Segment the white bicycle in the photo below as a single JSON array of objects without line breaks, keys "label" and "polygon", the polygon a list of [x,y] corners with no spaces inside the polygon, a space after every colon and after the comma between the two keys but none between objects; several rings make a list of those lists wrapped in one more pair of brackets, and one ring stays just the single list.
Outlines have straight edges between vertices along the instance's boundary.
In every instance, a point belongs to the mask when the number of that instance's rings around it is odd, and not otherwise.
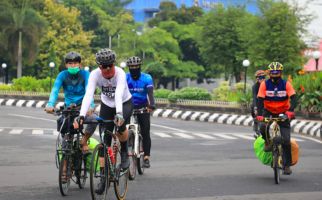
[{"label": "white bicycle", "polygon": [[134,109],[131,117],[130,122],[127,126],[129,133],[129,153],[128,153],[130,161],[129,174],[129,178],[130,180],[134,180],[136,176],[136,170],[141,176],[144,172],[144,169],[143,164],[144,160],[143,141],[143,139],[140,130],[140,126],[138,123],[138,114],[148,113],[149,112],[147,108],[142,108],[140,109]]}]

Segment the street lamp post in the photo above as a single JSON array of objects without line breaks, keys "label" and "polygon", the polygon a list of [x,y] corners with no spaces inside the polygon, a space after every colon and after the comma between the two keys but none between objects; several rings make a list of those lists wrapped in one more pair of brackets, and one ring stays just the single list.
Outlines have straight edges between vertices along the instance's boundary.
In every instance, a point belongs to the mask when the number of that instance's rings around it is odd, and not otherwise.
[{"label": "street lamp post", "polygon": [[246,81],[247,75],[246,77],[247,73],[247,69],[250,64],[250,61],[246,59],[242,61],[244,62],[242,64],[245,69],[244,84],[244,94],[246,94]]},{"label": "street lamp post", "polygon": [[320,59],[321,53],[321,52],[317,50],[313,52],[313,58],[315,59],[316,65],[316,71],[318,71],[319,57]]},{"label": "street lamp post", "polygon": [[55,66],[55,63],[54,62],[50,62],[49,64],[50,70],[50,84],[49,93],[51,91],[52,85],[52,80],[53,70]]},{"label": "street lamp post", "polygon": [[120,66],[123,70],[126,66],[126,61],[125,63],[124,61],[120,63]]},{"label": "street lamp post", "polygon": [[7,64],[6,63],[2,63],[2,67],[4,72],[3,81],[4,83],[8,84],[8,76],[7,73],[8,75],[7,70]]}]

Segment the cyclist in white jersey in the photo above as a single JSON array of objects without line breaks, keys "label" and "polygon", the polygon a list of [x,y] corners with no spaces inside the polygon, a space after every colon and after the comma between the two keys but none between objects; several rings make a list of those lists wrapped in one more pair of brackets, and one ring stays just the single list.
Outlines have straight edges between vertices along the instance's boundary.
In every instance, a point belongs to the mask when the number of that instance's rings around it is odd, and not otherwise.
[{"label": "cyclist in white jersey", "polygon": [[[75,121],[74,126],[77,127],[83,122],[92,100],[97,86],[101,91],[101,107],[99,116],[105,120],[115,120],[118,127],[118,131],[117,136],[121,144],[121,167],[126,170],[130,164],[128,156],[128,145],[127,147],[128,131],[125,125],[129,123],[131,114],[133,109],[131,97],[132,97],[127,84],[125,72],[120,68],[114,65],[116,58],[115,52],[107,48],[99,50],[96,54],[96,62],[100,67],[91,72],[86,91],[82,104],[79,118]],[[111,144],[112,136],[104,136],[104,141],[109,147]],[[97,193],[101,193],[100,189],[105,189],[105,180],[102,180],[98,189]],[[109,131],[113,131],[114,127],[114,122],[105,126]],[[103,152],[99,152],[102,157],[100,160],[101,167],[104,167]]]}]

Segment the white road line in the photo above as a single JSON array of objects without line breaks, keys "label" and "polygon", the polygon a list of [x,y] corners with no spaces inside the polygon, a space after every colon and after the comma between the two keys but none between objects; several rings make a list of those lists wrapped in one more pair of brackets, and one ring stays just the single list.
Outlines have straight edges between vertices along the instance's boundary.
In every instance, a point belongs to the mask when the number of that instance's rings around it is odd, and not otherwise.
[{"label": "white road line", "polygon": [[249,140],[255,140],[255,138],[247,135],[235,134],[234,136],[238,137]]},{"label": "white road line", "polygon": [[150,124],[153,126],[159,127],[171,130],[182,132],[187,132],[187,131],[179,129],[166,126],[155,124]]},{"label": "white road line", "polygon": [[310,136],[297,135],[297,137],[303,138],[309,140],[322,144],[322,141],[321,140],[309,137]]},{"label": "white road line", "polygon": [[5,99],[0,99],[0,106],[1,104],[4,100]]},{"label": "white road line", "polygon": [[0,127],[0,128],[5,129],[21,129],[32,130],[36,129],[41,130],[51,130],[49,131],[53,130],[57,130],[55,129],[49,128],[45,128],[31,127]]},{"label": "white road line", "polygon": [[44,120],[45,121],[56,122],[56,120],[45,119],[43,118],[36,117],[25,115],[12,114],[8,114],[8,115],[20,117],[32,119]]},{"label": "white road line", "polygon": [[171,136],[167,134],[159,132],[152,132],[152,134],[156,135],[163,138],[170,138]]},{"label": "white road line", "polygon": [[13,129],[8,133],[11,134],[20,134],[24,131],[21,129]]},{"label": "white road line", "polygon": [[173,134],[180,137],[188,139],[194,139],[194,137],[190,135],[184,133],[176,132],[175,133],[171,133]]},{"label": "white road line", "polygon": [[202,138],[209,139],[217,139],[214,137],[206,134],[200,133],[192,133],[193,135],[198,136]]},{"label": "white road line", "polygon": [[0,132],[4,131],[2,130],[4,129],[0,129]]},{"label": "white road line", "polygon": [[43,130],[35,129],[36,130],[32,130],[32,135],[43,135],[44,133],[44,131]]},{"label": "white road line", "polygon": [[213,134],[213,135],[226,139],[237,139],[237,138],[224,134]]},{"label": "white road line", "polygon": [[291,137],[291,141],[293,139],[298,142],[302,142],[306,140],[298,139],[300,138]]}]

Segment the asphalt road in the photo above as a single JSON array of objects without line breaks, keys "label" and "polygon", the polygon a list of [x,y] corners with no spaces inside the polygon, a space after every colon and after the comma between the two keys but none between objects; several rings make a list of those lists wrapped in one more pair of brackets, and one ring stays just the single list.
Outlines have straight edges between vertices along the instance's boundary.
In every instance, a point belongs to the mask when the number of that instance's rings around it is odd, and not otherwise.
[{"label": "asphalt road", "polygon": [[[252,149],[253,142],[251,127],[245,127],[157,118],[152,118],[151,138],[152,136],[151,168],[145,171],[144,176],[138,176],[135,181],[130,181],[127,199],[138,199],[143,200],[156,199],[160,200],[197,199],[203,200],[214,199],[222,200],[237,199],[289,199],[322,200],[322,142],[306,136],[294,135],[300,145],[301,155],[298,164],[292,168],[294,173],[290,176],[282,176],[281,185],[275,185],[273,178],[273,172],[270,167],[262,165],[256,158]],[[58,173],[54,160],[56,135],[54,134],[56,117],[45,113],[41,109],[0,106],[0,113],[0,196],[1,200],[75,199],[79,200],[90,199],[89,182],[83,190],[78,189],[77,185],[72,183],[68,197],[61,197],[58,186]],[[114,192],[110,190],[110,199],[115,199]]]}]

